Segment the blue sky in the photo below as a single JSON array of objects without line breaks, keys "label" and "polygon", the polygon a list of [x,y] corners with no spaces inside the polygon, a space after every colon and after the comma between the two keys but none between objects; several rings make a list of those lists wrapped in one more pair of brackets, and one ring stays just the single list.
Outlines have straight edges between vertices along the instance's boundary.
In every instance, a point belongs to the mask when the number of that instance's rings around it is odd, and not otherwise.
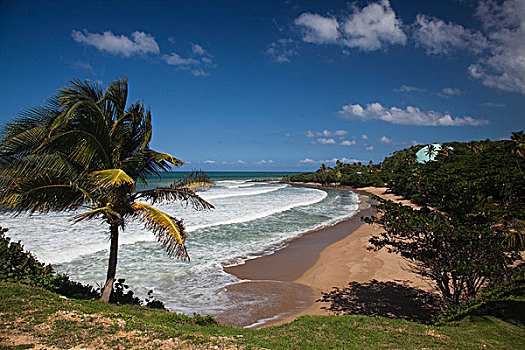
[{"label": "blue sky", "polygon": [[525,126],[525,0],[487,1],[452,0],[448,1],[157,1],[19,1],[0,1],[0,122],[5,122],[25,108],[38,105],[74,78],[90,79],[104,86],[120,77],[128,77],[131,101],[139,99],[152,109],[154,123],[153,148],[179,157],[186,162],[185,169],[200,168],[207,170],[316,170],[321,163],[380,161],[391,152],[413,145],[456,140],[502,139]]}]

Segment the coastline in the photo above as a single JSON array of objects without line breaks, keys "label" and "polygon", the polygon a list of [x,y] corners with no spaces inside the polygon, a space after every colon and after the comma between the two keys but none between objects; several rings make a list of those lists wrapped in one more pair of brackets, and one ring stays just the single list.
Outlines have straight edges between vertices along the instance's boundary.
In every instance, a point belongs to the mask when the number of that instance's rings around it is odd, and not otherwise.
[{"label": "coastline", "polygon": [[[370,207],[372,194],[418,208],[405,199],[385,192],[387,188],[368,187],[364,188],[336,187],[326,187],[351,190],[360,196],[359,210],[354,216],[330,226],[306,233],[289,242],[285,247],[270,255],[263,256],[247,261],[243,264],[224,268],[225,271],[243,280],[226,288],[225,292],[234,297],[260,298],[265,296],[265,307],[249,310],[243,310],[241,317],[233,314],[219,316],[218,320],[230,325],[259,328],[290,322],[297,317],[305,315],[334,315],[321,304],[315,301],[321,297],[323,292],[328,292],[335,287],[342,289],[353,281],[361,283],[373,280],[385,282],[403,282],[413,287],[429,290],[429,285],[419,277],[407,270],[407,265],[401,257],[382,251],[376,252],[368,250],[368,238],[382,231],[378,225],[364,224],[360,218],[373,215],[376,211]],[[323,187],[316,184],[291,183],[295,185],[313,187]]]}]

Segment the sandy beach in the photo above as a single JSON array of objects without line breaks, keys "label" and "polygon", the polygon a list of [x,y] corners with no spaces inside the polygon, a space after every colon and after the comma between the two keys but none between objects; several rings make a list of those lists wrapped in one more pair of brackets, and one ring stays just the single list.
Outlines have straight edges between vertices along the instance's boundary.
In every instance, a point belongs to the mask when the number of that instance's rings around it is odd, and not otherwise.
[{"label": "sandy beach", "polygon": [[428,283],[407,269],[407,264],[400,256],[383,251],[375,252],[367,249],[369,245],[368,241],[371,236],[382,231],[379,226],[366,224],[361,221],[361,217],[367,217],[374,214],[374,209],[370,208],[371,194],[418,208],[407,200],[386,192],[387,188],[368,187],[353,190],[360,196],[360,211],[353,217],[338,224],[307,233],[292,241],[284,248],[270,255],[251,260],[242,265],[224,268],[227,271],[245,281],[228,287],[226,292],[239,297],[259,298],[264,296],[268,301],[265,308],[250,310],[243,310],[243,315],[220,315],[218,320],[232,325],[261,327],[289,322],[302,315],[331,315],[337,312],[328,309],[326,303],[316,302],[323,294],[336,288],[343,289],[351,282],[365,283],[370,281],[403,283],[408,286],[427,290],[431,289]]}]

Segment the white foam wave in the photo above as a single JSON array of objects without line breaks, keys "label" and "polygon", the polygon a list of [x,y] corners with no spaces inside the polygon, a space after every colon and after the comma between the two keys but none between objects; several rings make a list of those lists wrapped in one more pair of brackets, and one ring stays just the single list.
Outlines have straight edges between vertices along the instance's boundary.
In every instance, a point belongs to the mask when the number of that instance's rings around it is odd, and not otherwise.
[{"label": "white foam wave", "polygon": [[327,193],[325,191],[314,189],[311,191],[318,191],[320,195],[316,198],[301,202],[297,202],[280,207],[269,209],[265,211],[259,212],[253,212],[248,215],[240,217],[222,221],[206,224],[201,225],[197,225],[187,229],[188,232],[210,227],[243,223],[263,218],[272,215],[290,210],[297,207],[312,205],[321,201],[327,197]]},{"label": "white foam wave", "polygon": [[201,194],[200,193],[201,197],[208,201],[218,199],[228,198],[235,197],[252,196],[259,195],[272,192],[277,191],[286,187],[290,185],[279,185],[279,186],[248,191],[242,191],[238,190],[238,189],[243,187],[237,187],[237,191],[233,191],[224,193],[213,194],[209,194],[205,192]]}]

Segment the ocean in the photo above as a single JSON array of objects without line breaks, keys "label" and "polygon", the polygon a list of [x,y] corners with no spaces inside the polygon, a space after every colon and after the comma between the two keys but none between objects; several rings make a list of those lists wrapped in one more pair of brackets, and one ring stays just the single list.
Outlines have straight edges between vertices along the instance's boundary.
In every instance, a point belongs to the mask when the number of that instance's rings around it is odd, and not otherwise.
[{"label": "ocean", "polygon": [[[186,243],[191,262],[183,262],[169,258],[152,233],[146,230],[140,222],[130,222],[120,236],[117,272],[117,278],[124,278],[135,294],[143,298],[151,288],[156,298],[163,301],[169,310],[189,314],[218,314],[232,308],[245,307],[240,300],[230,300],[227,294],[223,292],[225,286],[241,280],[224,272],[223,266],[238,264],[261,255],[270,254],[286,245],[287,241],[305,232],[332,224],[355,215],[358,208],[358,196],[353,192],[346,190],[299,187],[286,184],[260,182],[264,179],[278,179],[287,173],[243,172],[209,172],[210,177],[215,181],[215,186],[200,195],[215,206],[214,210],[201,212],[177,203],[155,205],[160,209],[184,221],[188,234]],[[23,215],[15,217],[0,213],[0,226],[9,228],[8,235],[15,241],[21,240],[22,244],[43,262],[52,263],[56,271],[68,274],[74,280],[93,285],[103,285],[107,271],[109,236],[107,224],[101,219],[72,224],[71,219],[75,213],[54,212],[45,215],[35,214],[31,216]],[[167,185],[184,173],[166,173],[161,179],[148,180],[148,187]]]}]

